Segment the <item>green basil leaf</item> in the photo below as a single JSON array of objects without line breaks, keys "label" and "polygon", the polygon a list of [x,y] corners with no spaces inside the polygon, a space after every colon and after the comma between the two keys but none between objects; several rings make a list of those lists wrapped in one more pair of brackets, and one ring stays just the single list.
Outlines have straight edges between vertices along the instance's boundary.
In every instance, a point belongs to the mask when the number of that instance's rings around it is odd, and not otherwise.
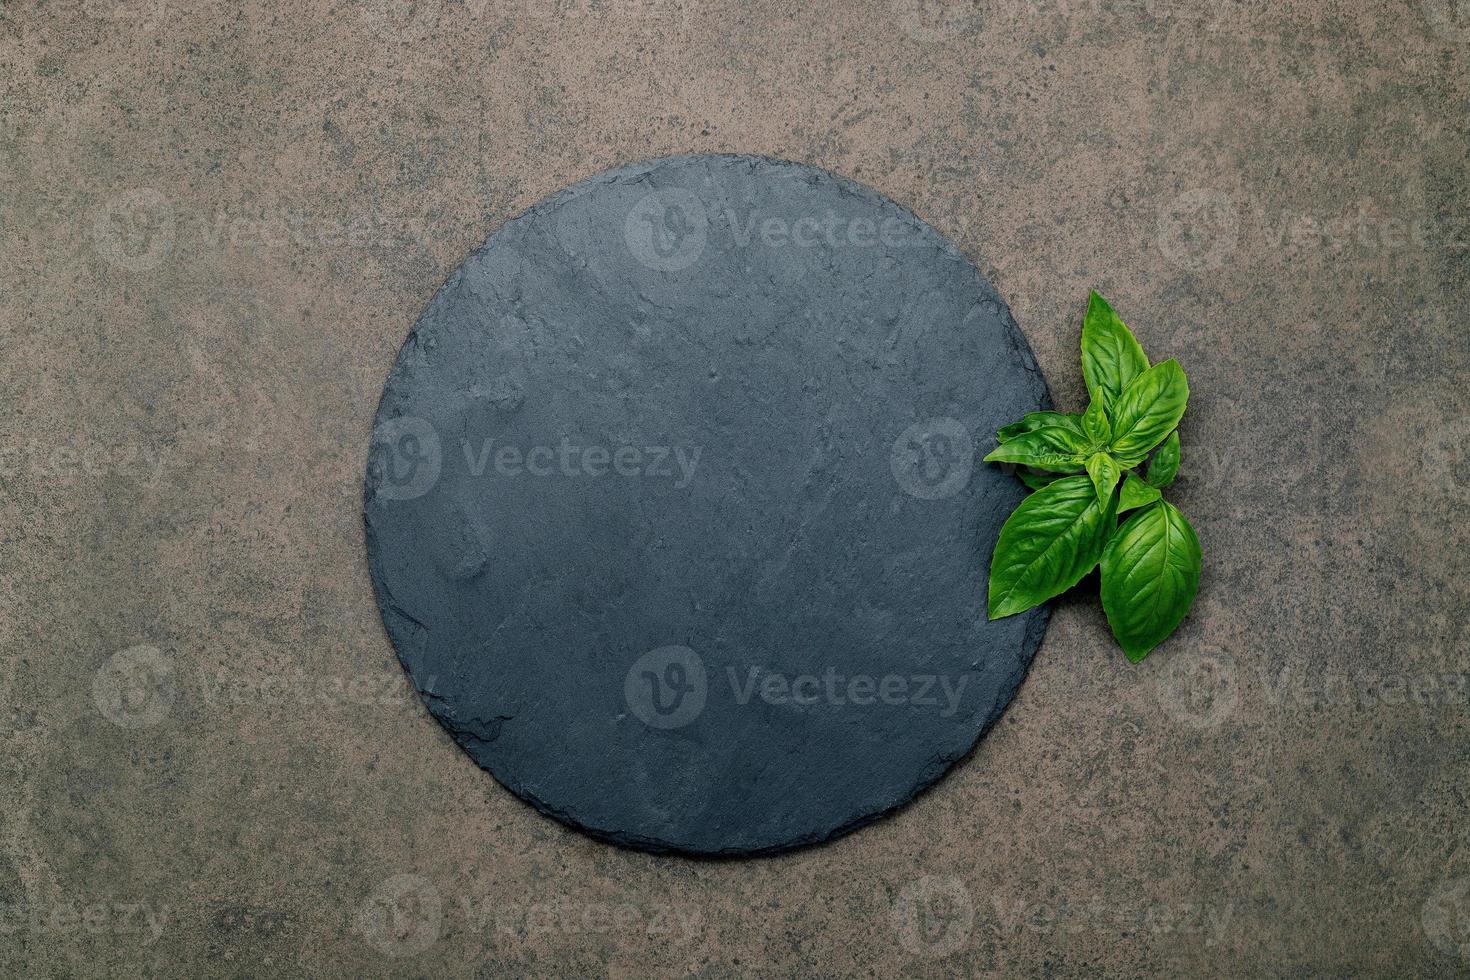
[{"label": "green basil leaf", "polygon": [[1112,430],[1101,402],[1093,400],[1081,416],[1081,426],[1084,434],[1091,442],[1094,447],[1101,448],[1107,447],[1112,442]]},{"label": "green basil leaf", "polygon": [[1148,369],[1149,363],[1140,345],[1106,300],[1093,290],[1085,316],[1081,338],[1081,357],[1083,374],[1090,397],[1117,419],[1112,407],[1122,392],[1134,378]]},{"label": "green basil leaf", "polygon": [[1106,453],[1099,452],[1090,456],[1086,462],[1086,470],[1093,483],[1098,501],[1104,504],[1108,502],[1121,476],[1121,469],[1113,458]]},{"label": "green basil leaf", "polygon": [[1189,391],[1185,374],[1177,362],[1171,359],[1154,366],[1136,377],[1125,389],[1114,405],[1112,413],[1114,438],[1112,444],[1112,452],[1119,457],[1140,457],[1159,443],[1176,428],[1186,408]]},{"label": "green basil leaf", "polygon": [[1063,472],[1076,472],[1083,469],[1085,459],[1082,454],[1086,447],[1086,441],[1079,433],[1059,426],[1047,426],[1017,436],[1003,443],[985,457],[984,461],[1021,464],[1039,469]]},{"label": "green basil leaf", "polygon": [[1177,429],[1168,436],[1151,459],[1147,473],[1147,481],[1149,485],[1159,488],[1168,487],[1174,480],[1181,464],[1181,454],[1180,439]]},{"label": "green basil leaf", "polygon": [[1194,531],[1179,510],[1162,500],[1145,507],[1125,522],[1107,544],[1101,559],[1101,599],[1114,635],[1130,661],[1139,662],[1177,627],[1188,611],[1197,593],[1201,566],[1201,549]]},{"label": "green basil leaf", "polygon": [[997,430],[996,437],[999,442],[1005,442],[1027,432],[1033,431],[1039,428],[1057,426],[1074,429],[1080,436],[1082,432],[1079,415],[1049,411],[1029,413],[1020,420]]},{"label": "green basil leaf", "polygon": [[1016,471],[1016,476],[1028,487],[1033,490],[1038,490],[1059,479],[1064,478],[1064,474],[1033,472],[1023,468]]},{"label": "green basil leaf", "polygon": [[1028,496],[1009,517],[1000,533],[991,562],[988,589],[988,615],[991,620],[1019,613],[1063,592],[1081,580],[1098,562],[1117,518],[1111,497],[1106,504],[1099,503],[1091,479],[1085,475],[1062,478]]},{"label": "green basil leaf", "polygon": [[1151,503],[1161,497],[1159,489],[1151,486],[1130,472],[1124,480],[1117,510],[1120,515],[1126,512]]}]

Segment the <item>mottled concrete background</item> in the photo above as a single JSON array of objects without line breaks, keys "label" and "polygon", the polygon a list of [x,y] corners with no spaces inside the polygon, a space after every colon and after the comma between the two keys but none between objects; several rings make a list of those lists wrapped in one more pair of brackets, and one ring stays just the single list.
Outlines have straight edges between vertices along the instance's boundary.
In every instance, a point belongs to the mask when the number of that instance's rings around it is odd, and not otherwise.
[{"label": "mottled concrete background", "polygon": [[[1165,3],[1160,0],[686,4],[653,0],[462,0],[442,6],[374,0],[223,5],[207,0],[0,2],[0,419],[0,690],[5,708],[0,849],[0,975],[218,976],[336,974],[532,976],[1439,975],[1470,972],[1470,850],[1465,849],[1470,703],[1465,546],[1470,542],[1470,345],[1465,336],[1470,11],[1455,0]],[[373,408],[399,344],[436,286],[497,225],[557,187],[622,162],[690,150],[759,152],[839,170],[911,207],[968,252],[1009,300],[1063,406],[1082,405],[1075,343],[1087,288],[1108,294],[1150,351],[1178,357],[1194,386],[1177,501],[1195,521],[1207,556],[1200,601],[1179,634],[1140,667],[1125,663],[1091,597],[1063,600],[1020,697],[971,759],[898,816],[817,850],[740,863],[658,858],[595,844],[534,813],[480,772],[410,696],[376,614],[364,562],[359,494]]]}]

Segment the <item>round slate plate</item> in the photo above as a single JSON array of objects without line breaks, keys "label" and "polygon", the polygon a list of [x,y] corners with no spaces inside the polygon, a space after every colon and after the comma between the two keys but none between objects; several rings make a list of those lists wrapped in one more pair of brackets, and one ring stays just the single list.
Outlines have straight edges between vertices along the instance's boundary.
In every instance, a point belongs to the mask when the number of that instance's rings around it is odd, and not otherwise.
[{"label": "round slate plate", "polygon": [[1001,524],[1024,494],[1016,479],[977,461],[997,427],[1050,404],[1044,382],[1007,308],[971,263],[928,225],[871,189],[811,167],[750,156],[685,156],[605,172],[553,195],[501,228],[441,287],[399,354],[379,406],[364,501],[368,548],[381,614],[402,662],[432,712],[476,762],[540,811],[602,839],[649,850],[738,855],[774,851],[831,839],[905,803],[966,754],[1015,693],[1045,629],[1045,609],[992,623],[985,620],[987,565]]}]

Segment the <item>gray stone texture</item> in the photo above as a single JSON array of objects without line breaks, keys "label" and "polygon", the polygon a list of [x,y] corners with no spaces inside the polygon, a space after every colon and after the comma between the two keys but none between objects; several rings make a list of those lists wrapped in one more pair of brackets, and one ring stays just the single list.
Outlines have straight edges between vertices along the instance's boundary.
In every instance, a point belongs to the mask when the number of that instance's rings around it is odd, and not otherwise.
[{"label": "gray stone texture", "polygon": [[[0,6],[0,515],[0,702],[6,707],[0,767],[0,974],[55,976],[955,976],[1440,976],[1466,973],[1467,591],[1470,413],[1466,227],[1470,33],[1451,2],[1111,3],[491,3],[429,4],[10,0]],[[1206,560],[1199,601],[1178,634],[1137,667],[1118,654],[1093,597],[1061,601],[1019,695],[968,760],[895,816],[823,846],[750,861],[689,860],[610,847],[546,819],[488,778],[428,714],[406,681],[376,611],[360,520],[363,462],[382,385],[418,310],[495,228],[560,187],[630,161],[689,152],[761,153],[841,172],[913,210],[971,258],[1010,306],[1062,408],[1083,405],[1076,341],[1088,288],[1105,293],[1153,355],[1178,357],[1194,389],[1175,501],[1197,526]],[[157,932],[118,904],[164,911]]]}]

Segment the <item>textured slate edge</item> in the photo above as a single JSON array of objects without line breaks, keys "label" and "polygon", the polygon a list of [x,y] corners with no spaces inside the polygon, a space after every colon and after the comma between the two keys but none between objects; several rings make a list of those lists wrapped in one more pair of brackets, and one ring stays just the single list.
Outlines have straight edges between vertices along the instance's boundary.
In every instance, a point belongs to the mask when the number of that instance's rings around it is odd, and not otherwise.
[{"label": "textured slate edge", "polygon": [[[1017,667],[1003,688],[1004,694],[965,751],[951,756],[938,755],[933,775],[917,783],[910,797],[825,832],[767,848],[697,850],[654,838],[587,825],[523,788],[510,785],[476,757],[470,743],[484,741],[465,720],[455,718],[448,709],[435,706],[443,699],[419,686],[409,663],[393,639],[387,616],[392,612],[426,630],[396,604],[378,572],[373,543],[377,539],[368,517],[368,504],[374,489],[369,457],[362,504],[366,556],[385,635],[429,713],[470,758],[506,790],[548,817],[597,840],[642,852],[719,860],[775,855],[832,841],[877,821],[911,803],[938,783],[955,765],[969,758],[1009,705],[1026,676],[1043,639],[1052,612],[1048,603],[1024,613],[1029,618]],[[541,199],[492,230],[481,244],[444,279],[395,355],[393,366],[416,344],[419,326],[440,295],[453,283],[469,259],[484,253],[496,237],[515,224],[605,184],[642,177],[663,165],[680,160],[727,160],[796,168],[835,182],[845,193],[898,208],[958,258],[974,266],[974,262],[951,241],[907,206],[868,186],[817,166],[756,154],[679,154],[645,160],[593,174]],[[1053,408],[1048,384],[1022,331],[992,283],[981,273],[981,279],[989,286],[1013,349],[1019,354],[1023,368],[1036,376],[1042,388],[1041,409]],[[373,433],[378,429],[393,372],[391,366],[374,416]]]},{"label": "textured slate edge", "polygon": [[1043,639],[1051,612],[1050,606],[1045,604],[1030,612],[1019,665],[1008,680],[997,707],[982,725],[970,746],[954,757],[938,756],[942,764],[931,778],[919,784],[907,799],[835,828],[826,834],[814,835],[775,847],[747,849],[699,850],[680,847],[659,840],[621,832],[608,832],[579,822],[529,793],[510,790],[542,813],[600,841],[647,853],[664,854],[714,861],[773,856],[803,848],[823,845],[867,826],[909,805],[932,788],[957,765],[972,756],[980,742],[1006,711],[1028,672]]}]

